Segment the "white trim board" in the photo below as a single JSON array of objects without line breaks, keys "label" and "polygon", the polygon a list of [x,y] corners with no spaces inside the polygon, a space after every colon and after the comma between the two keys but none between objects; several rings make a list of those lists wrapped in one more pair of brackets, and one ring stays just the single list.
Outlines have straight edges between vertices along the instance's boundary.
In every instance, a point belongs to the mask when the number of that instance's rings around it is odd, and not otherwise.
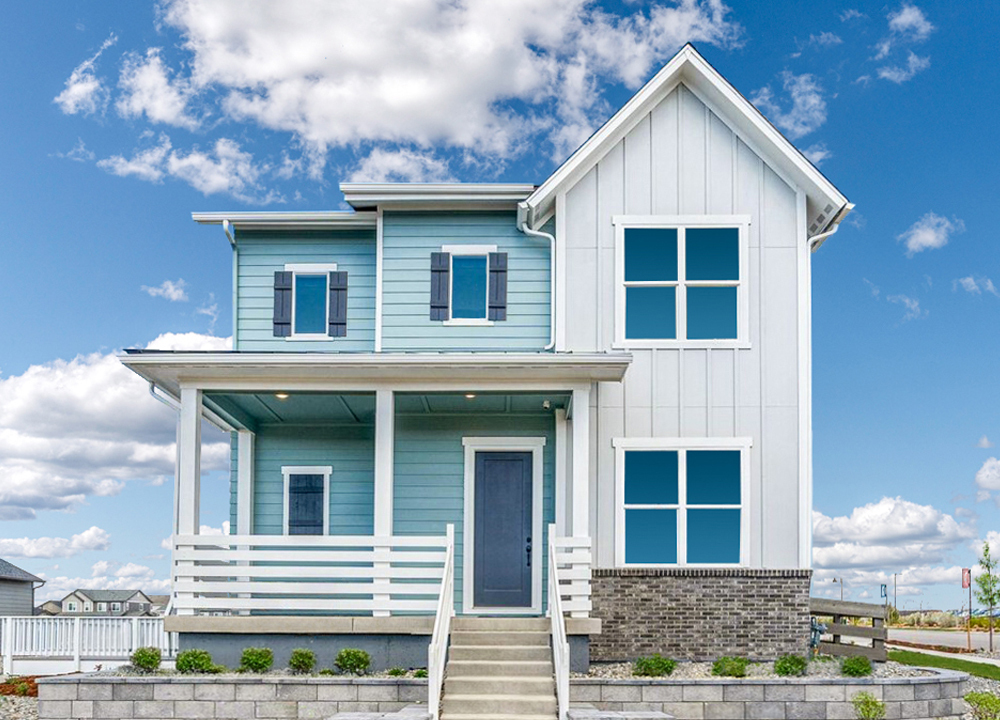
[{"label": "white trim board", "polygon": [[324,478],[323,523],[323,535],[329,535],[329,516],[330,480],[333,470],[332,466],[282,466],[283,486],[282,525],[282,535],[289,535],[289,488],[291,475],[315,475],[322,474]]},{"label": "white trim board", "polygon": [[[462,439],[464,451],[463,566],[463,614],[525,614],[526,612],[540,614],[542,610],[542,598],[543,524],[543,494],[544,474],[543,449],[547,440],[543,437],[485,437],[469,436]],[[474,606],[475,471],[475,456],[478,451],[519,452],[532,452],[532,602],[530,607],[496,608]]]}]

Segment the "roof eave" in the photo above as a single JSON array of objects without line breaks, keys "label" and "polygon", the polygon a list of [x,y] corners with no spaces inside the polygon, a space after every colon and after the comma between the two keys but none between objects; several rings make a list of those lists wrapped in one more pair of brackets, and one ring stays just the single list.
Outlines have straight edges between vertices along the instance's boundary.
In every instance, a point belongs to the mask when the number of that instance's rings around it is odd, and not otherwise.
[{"label": "roof eave", "polygon": [[423,207],[465,209],[494,208],[512,208],[532,194],[536,188],[534,184],[515,183],[341,183],[339,187],[344,194],[346,202],[358,210],[371,210],[377,208],[408,208],[415,209]]},{"label": "roof eave", "polygon": [[199,224],[212,225],[222,225],[226,222],[238,229],[251,230],[301,228],[374,228],[377,224],[377,214],[372,212],[337,211],[267,212],[226,212],[192,212],[192,219]]}]

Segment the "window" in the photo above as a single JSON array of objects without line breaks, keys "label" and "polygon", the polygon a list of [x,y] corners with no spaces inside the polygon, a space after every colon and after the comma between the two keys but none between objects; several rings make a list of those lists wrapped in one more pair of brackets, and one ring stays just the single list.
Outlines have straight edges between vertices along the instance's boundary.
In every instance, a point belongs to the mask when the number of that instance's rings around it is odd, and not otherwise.
[{"label": "window", "polygon": [[120,612],[121,610],[121,603],[117,602],[112,602],[111,605],[111,611],[114,612]]},{"label": "window", "polygon": [[666,217],[616,216],[616,346],[730,345],[745,343],[747,328],[746,267],[749,218],[745,216]]},{"label": "window", "polygon": [[618,565],[738,565],[746,563],[747,533],[746,501],[750,440],[742,438],[699,439],[641,438],[615,439],[618,507],[616,554]]},{"label": "window", "polygon": [[431,254],[431,285],[430,320],[444,321],[444,325],[492,325],[494,321],[506,321],[507,303],[507,253],[497,253],[495,245],[445,245],[440,252]]},{"label": "window", "polygon": [[286,264],[283,271],[276,271],[274,275],[274,303],[273,334],[277,337],[284,337],[295,340],[327,340],[331,337],[345,337],[347,332],[347,273],[337,271],[337,264]]},{"label": "window", "polygon": [[97,604],[98,610],[100,612],[106,612],[107,610],[107,603],[103,602],[101,602]]},{"label": "window", "polygon": [[74,601],[70,601],[68,602],[67,603],[67,611],[70,612],[77,612],[78,604]]},{"label": "window", "polygon": [[91,603],[89,602],[85,602],[84,605],[84,612],[85,612],[89,613],[93,611],[93,607]]},{"label": "window", "polygon": [[328,466],[284,466],[282,470],[284,481],[283,524],[283,533],[287,535],[326,535],[329,531],[329,485],[332,467]]}]

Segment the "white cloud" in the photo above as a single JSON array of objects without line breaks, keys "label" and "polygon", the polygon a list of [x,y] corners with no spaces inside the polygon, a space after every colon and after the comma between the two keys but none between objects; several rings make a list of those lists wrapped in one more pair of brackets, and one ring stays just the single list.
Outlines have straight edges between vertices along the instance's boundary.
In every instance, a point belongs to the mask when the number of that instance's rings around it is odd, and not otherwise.
[{"label": "white cloud", "polygon": [[[977,487],[977,494],[976,498],[977,502],[982,502],[990,498],[992,492],[1000,491],[1000,460],[994,457],[989,457],[984,462],[975,475],[975,483]],[[981,443],[979,447],[984,447]]]},{"label": "white cloud", "polygon": [[166,135],[160,134],[158,145],[142,150],[135,150],[132,157],[128,159],[121,155],[117,155],[97,161],[97,166],[106,171],[121,177],[134,176],[150,182],[160,182],[164,175],[164,162],[172,147],[170,140]]},{"label": "white cloud", "polygon": [[827,107],[818,82],[814,76],[808,73],[797,75],[785,70],[781,75],[783,88],[791,100],[791,106],[787,112],[783,111],[769,85],[759,89],[751,100],[766,116],[792,140],[805,136],[819,128],[827,120]]},{"label": "white cloud", "polygon": [[204,303],[193,311],[198,315],[203,315],[209,318],[209,323],[208,330],[210,334],[214,333],[215,328],[219,315],[218,303],[215,302],[214,293],[210,293],[209,300]]},{"label": "white cloud", "polygon": [[802,151],[806,158],[817,167],[820,167],[824,161],[832,157],[833,153],[828,149],[826,144],[821,142],[814,144]]},{"label": "white cloud", "polygon": [[863,19],[868,17],[867,15],[861,12],[856,9],[847,9],[840,14],[840,19],[843,23],[853,19]]},{"label": "white cloud", "polygon": [[842,38],[833,32],[823,31],[819,35],[811,34],[806,44],[809,45],[823,48],[824,47],[831,47],[842,44],[843,42]]},{"label": "white cloud", "polygon": [[189,299],[184,289],[186,283],[182,278],[175,282],[166,279],[160,286],[153,287],[143,285],[140,289],[154,297],[162,297],[172,302],[185,302]]},{"label": "white cloud", "polygon": [[36,574],[46,580],[46,584],[36,592],[35,602],[39,603],[52,599],[58,600],[78,589],[97,589],[140,590],[148,594],[168,594],[170,590],[170,579],[155,579],[155,572],[149,568],[131,563],[124,565],[111,561],[99,561],[92,566],[91,577],[48,576],[45,572]]},{"label": "white cloud", "polygon": [[950,220],[933,212],[927,212],[907,230],[897,237],[897,241],[905,243],[907,256],[911,257],[915,254],[928,249],[936,249],[946,246],[952,234],[963,232],[965,228],[963,221],[956,218]]},{"label": "white cloud", "polygon": [[57,152],[53,156],[80,162],[84,162],[93,161],[95,157],[94,153],[86,148],[85,144],[82,138],[78,138],[77,144],[69,151],[65,153]]},{"label": "white cloud", "polygon": [[952,284],[953,290],[957,290],[959,286],[968,293],[976,295],[981,295],[984,291],[994,295],[1000,297],[1000,292],[990,278],[986,277],[974,277],[970,275],[962,278],[955,279]]},{"label": "white cloud", "polygon": [[126,54],[118,83],[122,93],[115,106],[122,117],[133,118],[144,115],[154,123],[163,123],[192,130],[198,129],[199,121],[188,113],[187,106],[191,91],[186,82],[172,82],[169,69],[164,65],[159,48],[149,48],[144,58],[134,53]]},{"label": "white cloud", "polygon": [[215,351],[219,352],[232,349],[232,340],[230,336],[225,338],[191,332],[187,333],[163,333],[147,345],[145,349],[156,350],[181,351]]},{"label": "white cloud", "polygon": [[438,159],[429,154],[417,152],[407,149],[388,151],[377,147],[358,166],[350,177],[350,182],[454,182],[445,160]]},{"label": "white cloud", "polygon": [[[33,518],[38,510],[71,510],[90,496],[116,495],[128,480],[141,479],[151,481],[174,476],[176,416],[149,396],[146,382],[123,366],[114,354],[94,353],[68,361],[60,360],[33,366],[20,375],[0,379],[0,509],[0,520]],[[208,471],[228,468],[229,438],[213,429],[205,429],[202,466]],[[192,349],[228,347],[228,339],[187,334],[159,336],[149,347],[178,350],[186,345]]]},{"label": "white cloud", "polygon": [[75,68],[65,83],[65,88],[53,99],[65,114],[79,114],[89,115],[103,110],[106,105],[108,97],[108,91],[102,80],[97,77],[95,73],[96,62],[103,52],[117,42],[117,36],[112,33],[95,54]]},{"label": "white cloud", "polygon": [[976,442],[976,448],[987,449],[994,447],[995,443],[991,442],[985,434]]},{"label": "white cloud", "polygon": [[880,294],[880,288],[866,278],[863,278],[863,281],[868,288],[870,292],[872,297],[878,298]]},{"label": "white cloud", "polygon": [[0,557],[45,558],[72,557],[86,551],[104,551],[111,547],[108,533],[95,525],[90,528],[69,538],[56,537],[22,538],[0,538]]},{"label": "white cloud", "polygon": [[[199,530],[199,535],[210,536],[230,535],[230,531],[231,527],[229,520],[221,522],[221,527],[217,527],[206,525],[200,525]],[[171,537],[169,536],[161,540],[160,547],[166,550],[172,550]]]},{"label": "white cloud", "polygon": [[912,4],[904,3],[900,9],[888,15],[890,31],[901,37],[916,41],[925,40],[936,27],[928,20],[920,8]]},{"label": "white cloud", "polygon": [[887,295],[886,300],[892,303],[904,305],[906,309],[903,317],[903,321],[916,320],[927,316],[930,312],[925,309],[921,309],[919,300],[903,294]]},{"label": "white cloud", "polygon": [[920,72],[930,67],[930,57],[919,57],[911,51],[908,54],[907,60],[905,65],[896,65],[884,66],[877,69],[877,73],[880,78],[888,80],[897,84],[900,84],[911,79]]}]

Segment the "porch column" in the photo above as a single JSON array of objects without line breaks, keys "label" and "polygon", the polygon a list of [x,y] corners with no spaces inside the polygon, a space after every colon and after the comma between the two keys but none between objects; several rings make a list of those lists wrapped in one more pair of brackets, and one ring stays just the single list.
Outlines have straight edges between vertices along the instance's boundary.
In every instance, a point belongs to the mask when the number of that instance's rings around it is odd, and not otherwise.
[{"label": "porch column", "polygon": [[[178,436],[177,507],[175,521],[175,533],[179,535],[198,535],[200,524],[200,474],[202,395],[201,389],[182,388],[180,396],[181,403]],[[181,607],[194,596],[190,593],[175,593],[178,603]],[[178,614],[194,614],[194,609],[179,607]],[[175,566],[190,565],[191,561],[175,562]],[[172,580],[177,574],[172,572]],[[176,542],[174,548],[175,553],[177,549]]]},{"label": "porch column", "polygon": [[567,429],[566,409],[559,408],[554,411],[555,433],[555,515],[557,536],[562,537],[567,536],[568,519],[569,511],[567,506],[568,486],[570,479],[567,473]]},{"label": "porch column", "polygon": [[[381,537],[390,537],[393,532],[393,473],[394,451],[394,392],[390,390],[376,390],[374,494],[374,535]],[[390,598],[388,577],[380,579],[376,577],[374,599],[376,606],[388,604]],[[384,561],[374,563],[375,568],[385,571],[389,569],[388,555],[389,547],[376,547],[376,556],[385,555]],[[377,609],[373,611],[373,616],[389,616],[389,609]]]},{"label": "porch column", "polygon": [[572,517],[571,532],[574,537],[589,537],[589,480],[590,434],[589,426],[590,412],[590,385],[573,389],[572,402]]},{"label": "porch column", "polygon": [[253,533],[253,488],[254,466],[254,447],[255,437],[254,433],[248,430],[239,430],[237,440],[237,526],[234,533],[244,535]]}]

